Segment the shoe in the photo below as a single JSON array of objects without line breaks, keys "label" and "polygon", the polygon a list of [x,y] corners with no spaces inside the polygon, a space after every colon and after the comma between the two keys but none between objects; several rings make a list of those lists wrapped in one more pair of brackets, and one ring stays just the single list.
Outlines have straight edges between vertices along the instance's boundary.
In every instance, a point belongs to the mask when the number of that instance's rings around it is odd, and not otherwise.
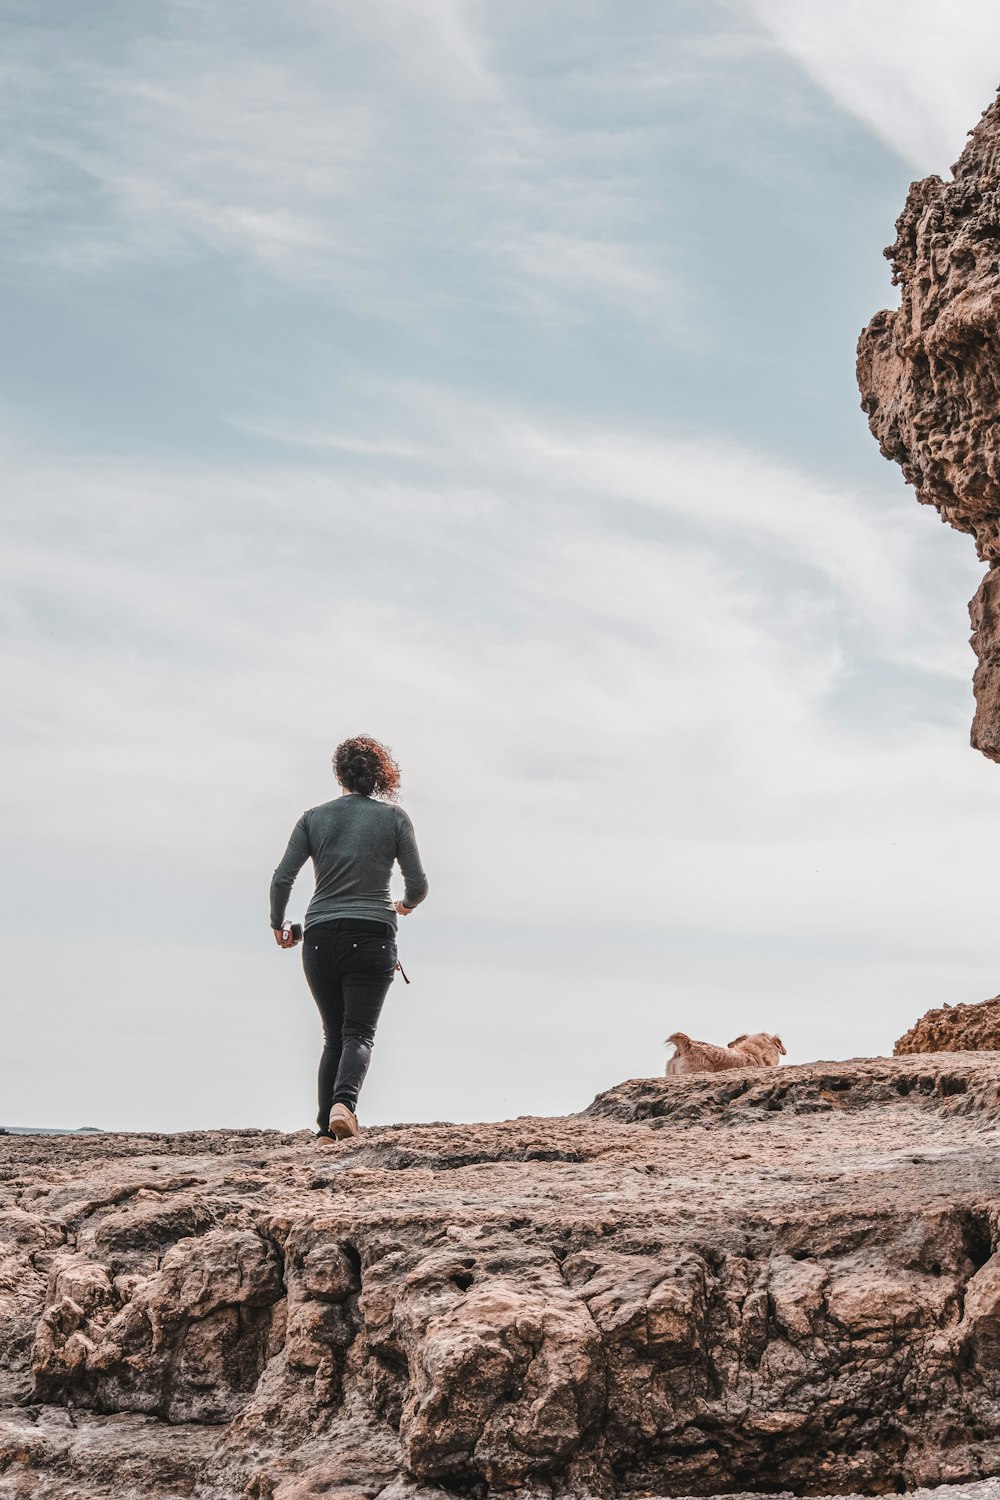
[{"label": "shoe", "polygon": [[328,1147],[337,1144],[337,1138],[328,1131],[320,1131],[315,1134],[313,1144],[318,1147]]},{"label": "shoe", "polygon": [[341,1103],[335,1103],[330,1111],[329,1126],[331,1134],[338,1139],[347,1139],[359,1135],[359,1129],[356,1115],[345,1105]]}]

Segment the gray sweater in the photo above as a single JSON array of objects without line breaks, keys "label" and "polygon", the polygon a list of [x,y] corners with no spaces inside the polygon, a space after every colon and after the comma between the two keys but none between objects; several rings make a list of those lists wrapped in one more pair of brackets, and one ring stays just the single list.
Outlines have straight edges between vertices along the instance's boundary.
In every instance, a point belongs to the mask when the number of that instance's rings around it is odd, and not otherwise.
[{"label": "gray sweater", "polygon": [[306,811],[294,826],[286,851],[272,877],[270,892],[270,924],[273,929],[281,928],[294,879],[308,858],[314,860],[315,890],[305,916],[306,928],[327,920],[350,917],[387,922],[395,926],[397,920],[388,885],[394,863],[398,861],[405,882],[404,905],[415,908],[427,895],[428,883],[422,868],[411,821],[401,807],[358,794],[346,795]]}]

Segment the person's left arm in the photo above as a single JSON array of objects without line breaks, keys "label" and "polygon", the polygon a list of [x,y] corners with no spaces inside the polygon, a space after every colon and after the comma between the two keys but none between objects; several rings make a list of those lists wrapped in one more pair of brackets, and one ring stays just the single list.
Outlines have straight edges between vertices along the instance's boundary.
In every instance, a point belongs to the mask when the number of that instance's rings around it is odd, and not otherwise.
[{"label": "person's left arm", "polygon": [[397,809],[397,860],[404,878],[404,898],[394,903],[396,912],[402,916],[409,915],[427,896],[429,884],[420,859],[412,823],[407,814],[401,809]]},{"label": "person's left arm", "polygon": [[270,887],[270,925],[280,947],[294,947],[294,941],[283,933],[282,928],[289,897],[296,877],[311,853],[305,813],[295,825],[284,854],[273,875]]}]

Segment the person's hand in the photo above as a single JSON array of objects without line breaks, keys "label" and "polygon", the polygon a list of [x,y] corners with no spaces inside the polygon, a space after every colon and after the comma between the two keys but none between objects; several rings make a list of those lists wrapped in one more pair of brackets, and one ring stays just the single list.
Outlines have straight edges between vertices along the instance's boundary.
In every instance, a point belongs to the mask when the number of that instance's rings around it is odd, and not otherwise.
[{"label": "person's hand", "polygon": [[276,941],[279,946],[284,949],[293,948],[296,944],[296,940],[292,935],[291,931],[282,927],[281,929],[272,929]]},{"label": "person's hand", "polygon": [[406,916],[412,913],[413,908],[410,908],[405,905],[402,900],[397,900],[394,904],[395,910],[399,916]]}]

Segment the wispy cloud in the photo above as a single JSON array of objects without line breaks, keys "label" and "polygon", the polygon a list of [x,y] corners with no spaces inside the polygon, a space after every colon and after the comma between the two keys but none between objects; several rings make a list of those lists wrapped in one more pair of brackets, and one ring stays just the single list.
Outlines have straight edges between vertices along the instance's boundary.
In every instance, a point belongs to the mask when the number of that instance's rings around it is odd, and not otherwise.
[{"label": "wispy cloud", "polygon": [[341,21],[346,21],[374,39],[396,59],[401,72],[413,83],[430,86],[460,100],[495,103],[503,100],[504,88],[489,60],[486,36],[486,8],[481,0],[374,0],[359,10],[347,0],[340,0],[334,7]]},{"label": "wispy cloud", "polygon": [[990,0],[882,0],[875,6],[863,0],[842,0],[833,6],[825,0],[752,0],[752,7],[777,44],[798,61],[841,107],[858,117],[923,175],[933,172],[944,174],[960,153],[966,135],[993,98],[998,82],[997,59],[1000,55],[1000,13]]},{"label": "wispy cloud", "polygon": [[441,302],[528,305],[542,317],[588,320],[594,303],[644,321],[664,337],[691,338],[690,291],[653,236],[637,242],[646,212],[633,158],[635,139],[583,119],[579,124],[545,116],[515,70],[503,77],[490,60],[489,10],[455,0],[374,0],[364,7],[321,7],[302,2],[287,13],[297,45],[283,61],[263,59],[270,33],[263,18],[246,36],[244,7],[222,4],[210,13],[170,2],[170,36],[157,41],[125,34],[114,62],[97,39],[43,20],[14,39],[5,70],[0,190],[15,209],[10,248],[24,275],[40,264],[91,277],[129,267],[245,259],[274,277],[378,318],[413,320]]},{"label": "wispy cloud", "polygon": [[[886,512],[731,443],[721,450],[489,410],[442,393],[396,391],[391,402],[401,415],[398,441],[330,430],[328,452],[342,455],[333,470],[312,463],[323,429],[309,431],[300,463],[221,472],[185,465],[169,470],[82,461],[56,466],[11,459],[5,491],[44,498],[2,562],[9,626],[28,669],[7,700],[26,755],[45,742],[54,780],[67,714],[77,745],[181,733],[228,746],[232,723],[269,747],[315,734],[316,686],[332,692],[329,733],[353,717],[397,715],[427,724],[425,795],[436,796],[432,746],[443,732],[460,735],[491,804],[513,817],[506,789],[520,782],[522,724],[535,724],[535,776],[548,787],[608,788],[624,745],[637,775],[685,779],[709,763],[720,785],[701,820],[722,823],[751,795],[769,821],[775,797],[831,808],[862,786],[922,777],[939,735],[937,709],[920,728],[907,721],[905,756],[895,724],[865,726],[865,704],[929,677],[928,699],[968,671],[955,622],[926,618],[927,576],[940,569],[939,534],[914,507]],[[976,581],[974,562],[954,552],[956,612]],[[862,693],[855,720],[838,699],[848,686]],[[170,839],[194,836],[174,811]],[[436,445],[405,441],[430,425]]]},{"label": "wispy cloud", "polygon": [[510,289],[511,298],[524,302],[537,316],[558,321],[590,322],[595,301],[619,315],[641,320],[646,327],[661,330],[675,345],[703,347],[712,340],[703,322],[698,321],[699,308],[688,283],[671,273],[655,257],[623,242],[527,229],[507,242],[494,243],[492,250],[499,260],[499,273]]},{"label": "wispy cloud", "polygon": [[49,34],[52,55],[39,59],[28,49],[8,66],[5,108],[8,172],[23,185],[16,203],[30,215],[43,188],[46,217],[32,217],[31,252],[68,267],[99,268],[137,259],[183,256],[198,247],[222,254],[243,251],[266,262],[316,256],[336,241],[329,222],[330,208],[345,194],[368,149],[372,128],[369,109],[304,87],[275,66],[250,59],[218,72],[184,44],[139,49],[126,68],[75,56],[67,38]]}]

